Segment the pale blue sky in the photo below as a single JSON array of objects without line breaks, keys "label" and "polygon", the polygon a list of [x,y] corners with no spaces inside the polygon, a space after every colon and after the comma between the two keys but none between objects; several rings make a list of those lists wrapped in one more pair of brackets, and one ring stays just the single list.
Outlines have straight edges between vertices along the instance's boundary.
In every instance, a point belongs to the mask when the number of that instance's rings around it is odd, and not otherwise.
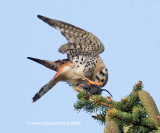
[{"label": "pale blue sky", "polygon": [[[67,56],[58,53],[58,47],[66,42],[65,38],[56,30],[50,27],[35,16],[38,14],[70,23],[93,33],[102,41],[105,46],[105,51],[101,55],[109,71],[109,79],[108,84],[104,87],[112,93],[114,100],[119,100],[130,93],[134,84],[139,80],[142,80],[144,85],[144,89],[152,95],[159,109],[160,109],[160,55],[160,0],[81,0],[77,1],[73,0],[29,0],[25,1],[19,0],[1,0],[0,5],[0,51],[1,67],[0,71],[1,77],[1,94],[0,99],[1,103],[0,120],[0,133],[36,133],[49,133],[58,132],[56,133],[71,132],[75,133],[89,132],[98,133],[103,132],[104,126],[100,126],[97,122],[92,119],[90,115],[85,112],[76,113],[73,106],[77,99],[76,94],[66,83],[59,83],[49,92],[45,96],[35,103],[31,105],[31,100],[35,93],[54,76],[55,72],[48,69],[25,58],[28,56],[51,60],[63,59]],[[62,121],[66,122],[77,121],[82,124],[79,126],[35,126],[27,125],[27,123],[32,121],[38,121],[42,122],[46,121],[51,122],[58,122]]]}]

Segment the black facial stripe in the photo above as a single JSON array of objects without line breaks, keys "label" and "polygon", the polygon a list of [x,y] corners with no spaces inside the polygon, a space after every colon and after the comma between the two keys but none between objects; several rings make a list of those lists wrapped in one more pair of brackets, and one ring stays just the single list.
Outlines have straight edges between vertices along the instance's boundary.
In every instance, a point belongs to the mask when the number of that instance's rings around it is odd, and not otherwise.
[{"label": "black facial stripe", "polygon": [[102,72],[102,71],[101,69],[100,74],[104,76],[106,75]]},{"label": "black facial stripe", "polygon": [[99,82],[100,80],[98,76],[97,75],[96,78]]}]

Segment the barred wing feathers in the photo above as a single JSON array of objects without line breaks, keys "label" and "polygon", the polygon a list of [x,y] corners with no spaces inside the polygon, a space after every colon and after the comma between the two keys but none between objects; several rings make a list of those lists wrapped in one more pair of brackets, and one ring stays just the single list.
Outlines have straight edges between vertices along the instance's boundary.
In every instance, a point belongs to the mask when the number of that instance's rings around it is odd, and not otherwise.
[{"label": "barred wing feathers", "polygon": [[73,25],[69,24],[68,23],[53,19],[48,18],[40,15],[38,15],[38,19],[39,18],[50,25],[51,26],[59,30],[64,37],[68,40],[68,43],[63,45],[59,48],[59,52],[64,53],[70,55],[87,55],[96,56],[103,52],[104,50],[104,46],[101,42],[96,36],[91,33],[84,30]]}]

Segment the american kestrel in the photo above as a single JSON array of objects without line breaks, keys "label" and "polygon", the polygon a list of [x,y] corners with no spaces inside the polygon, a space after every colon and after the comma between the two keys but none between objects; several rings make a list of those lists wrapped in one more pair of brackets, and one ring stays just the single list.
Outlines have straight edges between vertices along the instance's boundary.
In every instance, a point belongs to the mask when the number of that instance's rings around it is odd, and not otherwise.
[{"label": "american kestrel", "polygon": [[57,83],[60,81],[64,81],[69,83],[74,89],[75,90],[80,92],[83,87],[79,84],[82,84],[87,81],[88,84],[94,84],[100,87],[101,88],[107,83],[108,79],[108,71],[103,61],[100,57],[99,54],[103,52],[104,50],[104,46],[101,42],[96,36],[91,33],[84,30],[75,26],[58,20],[52,19],[39,15],[37,17],[47,23],[51,26],[59,30],[63,36],[67,39],[68,42],[59,48],[59,52],[63,54],[67,54],[67,59],[52,61],[43,60],[30,57],[26,57],[32,60],[45,66],[53,70],[57,71],[57,72],[51,80],[38,91],[32,99],[33,102],[37,101],[40,98],[47,92]]}]

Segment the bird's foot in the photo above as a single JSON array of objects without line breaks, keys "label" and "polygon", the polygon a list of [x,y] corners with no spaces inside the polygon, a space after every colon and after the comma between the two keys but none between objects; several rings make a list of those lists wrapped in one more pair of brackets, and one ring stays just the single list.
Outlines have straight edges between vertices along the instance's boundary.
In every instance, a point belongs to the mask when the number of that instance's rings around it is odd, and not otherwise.
[{"label": "bird's foot", "polygon": [[87,84],[93,85],[102,86],[103,83],[102,82],[98,83],[95,82],[90,80],[90,79],[87,78],[83,76],[81,76],[82,78],[88,81]]}]

